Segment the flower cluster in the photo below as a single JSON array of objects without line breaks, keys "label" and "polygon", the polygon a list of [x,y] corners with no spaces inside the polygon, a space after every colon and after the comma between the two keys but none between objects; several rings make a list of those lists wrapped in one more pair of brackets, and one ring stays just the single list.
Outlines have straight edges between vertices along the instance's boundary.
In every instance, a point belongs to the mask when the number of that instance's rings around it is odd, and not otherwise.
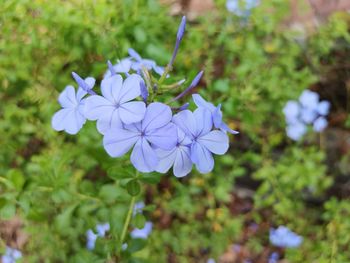
[{"label": "flower cluster", "polygon": [[[223,122],[222,117],[221,105],[216,106],[206,101],[198,94],[192,95],[197,108],[193,111],[188,110],[189,102],[178,108],[171,108],[168,104],[178,100],[191,91],[199,83],[204,71],[199,72],[187,89],[182,92],[166,104],[155,100],[158,94],[178,87],[183,81],[170,85],[162,85],[172,67],[185,30],[186,20],[184,16],[179,27],[175,47],[172,58],[166,68],[159,67],[155,62],[149,59],[143,59],[134,49],[129,49],[129,57],[124,59],[114,66],[108,61],[108,71],[101,82],[101,92],[97,93],[93,90],[95,83],[95,79],[91,77],[84,79],[74,72],[72,74],[78,85],[77,93],[73,86],[68,86],[60,95],[58,100],[62,108],[52,117],[52,127],[58,131],[65,131],[70,134],[76,134],[83,126],[86,120],[97,121],[97,129],[103,136],[103,145],[107,153],[112,157],[120,157],[131,151],[130,161],[137,170],[145,173],[155,171],[165,174],[172,166],[175,177],[183,177],[192,171],[193,164],[201,174],[210,172],[214,166],[213,154],[223,155],[229,149],[229,142],[227,133],[236,134],[237,132],[231,129]],[[150,75],[152,70],[161,75],[158,82]]]},{"label": "flower cluster", "polygon": [[[227,0],[226,3],[226,7],[228,11],[238,16],[243,17],[248,17],[250,14],[251,9],[252,9],[259,5],[260,1],[258,0],[246,0],[242,1],[238,0]],[[244,7],[243,5],[244,2]]]},{"label": "flower cluster", "polygon": [[296,248],[300,246],[303,240],[303,238],[290,230],[286,227],[284,226],[280,226],[276,229],[270,229],[270,233],[269,237],[272,244],[278,247],[287,248]]},{"label": "flower cluster", "polygon": [[22,254],[19,250],[6,246],[6,250],[4,255],[1,258],[2,263],[14,263],[21,258],[22,258]]},{"label": "flower cluster", "polygon": [[293,101],[295,100],[288,101],[283,110],[287,124],[286,130],[288,137],[296,141],[300,139],[307,131],[307,125],[312,125],[315,132],[321,132],[327,127],[328,123],[325,117],[329,114],[330,104],[328,101],[320,101],[318,94],[309,90],[305,90],[299,98],[299,101]]},{"label": "flower cluster", "polygon": [[91,229],[87,230],[86,235],[87,242],[86,246],[88,250],[92,250],[95,248],[95,244],[98,237],[103,238],[104,238],[106,234],[110,229],[110,224],[108,223],[105,223],[101,224],[97,224],[96,227],[96,233]]}]

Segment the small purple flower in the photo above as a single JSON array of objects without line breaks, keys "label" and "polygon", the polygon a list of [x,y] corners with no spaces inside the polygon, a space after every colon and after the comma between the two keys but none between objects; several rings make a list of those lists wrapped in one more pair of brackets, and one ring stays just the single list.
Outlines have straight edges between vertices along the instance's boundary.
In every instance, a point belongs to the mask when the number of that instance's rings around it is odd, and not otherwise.
[{"label": "small purple flower", "polygon": [[284,115],[285,113],[286,122],[289,123],[293,123],[298,122],[298,118],[300,113],[300,105],[297,101],[293,101],[292,100],[288,101],[283,109]]},{"label": "small purple flower", "polygon": [[190,146],[192,141],[182,130],[178,128],[177,133],[178,138],[177,143],[175,148],[171,150],[167,150],[157,149],[156,151],[160,161],[155,171],[162,173],[166,173],[173,165],[173,172],[176,177],[182,177],[187,175],[192,169],[193,164],[191,160]]},{"label": "small purple flower", "polygon": [[204,108],[198,108],[193,113],[188,110],[181,111],[173,117],[173,122],[192,140],[191,149],[191,160],[196,166],[197,170],[203,173],[208,173],[214,168],[214,161],[212,153],[222,155],[228,150],[229,144],[227,133],[217,130],[212,130],[213,125],[212,118],[210,111]]},{"label": "small purple flower", "polygon": [[131,233],[131,237],[135,239],[139,238],[140,239],[147,239],[150,234],[152,231],[153,226],[152,222],[146,222],[144,228],[140,229],[139,228],[135,228]]},{"label": "small purple flower", "polygon": [[124,124],[129,124],[137,122],[143,119],[145,113],[146,107],[145,103],[140,101],[131,101],[140,95],[140,87],[141,77],[135,74],[132,74],[123,81],[122,75],[116,75],[103,79],[101,86],[102,96],[98,95],[93,95],[86,99],[85,114],[87,119],[92,120],[97,120],[97,129],[103,134],[110,129],[115,128],[120,128]]},{"label": "small purple flower", "polygon": [[54,130],[59,131],[65,131],[70,134],[77,134],[80,129],[82,128],[86,121],[84,114],[84,105],[86,100],[82,98],[88,93],[81,88],[79,88],[76,95],[74,86],[67,86],[62,92],[59,96],[58,100],[62,108],[62,109],[55,113],[52,119],[52,126]]},{"label": "small purple flower", "polygon": [[300,246],[303,241],[302,237],[296,234],[284,226],[280,226],[276,229],[270,229],[270,233],[269,237],[272,244],[278,247],[287,248],[296,248]]},{"label": "small purple flower", "polygon": [[99,237],[105,237],[107,231],[108,232],[110,229],[110,225],[107,221],[107,223],[99,224],[96,225],[97,235]]},{"label": "small purple flower", "polygon": [[193,94],[192,97],[194,102],[197,106],[198,108],[202,108],[206,109],[210,111],[212,117],[212,121],[215,127],[216,128],[220,129],[225,132],[228,132],[232,134],[238,134],[238,132],[233,130],[229,128],[227,124],[226,124],[222,121],[222,117],[221,104],[216,107],[211,103],[206,101],[198,94]]},{"label": "small purple flower", "polygon": [[125,154],[134,146],[130,159],[135,168],[141,172],[151,172],[155,170],[159,162],[159,159],[154,148],[159,148],[165,150],[170,150],[174,148],[177,142],[177,130],[175,125],[171,123],[172,113],[170,107],[164,104],[157,102],[148,105],[143,120],[140,122],[118,128],[114,128],[105,133],[103,141],[104,147],[108,154],[113,157],[119,157]]},{"label": "small purple flower", "polygon": [[216,262],[213,258],[209,258],[207,261],[207,263],[216,263]]},{"label": "small purple flower", "polygon": [[143,82],[145,81],[141,81],[140,84],[140,88],[141,96],[144,102],[147,103],[147,101],[149,94],[148,90],[145,83]]},{"label": "small purple flower", "polygon": [[19,250],[6,246],[6,250],[4,255],[1,257],[2,263],[15,263],[18,259],[22,258],[22,254]]},{"label": "small purple flower", "polygon": [[86,246],[88,250],[93,250],[95,247],[95,245],[98,235],[94,233],[90,228],[86,233],[86,237],[87,241]]}]

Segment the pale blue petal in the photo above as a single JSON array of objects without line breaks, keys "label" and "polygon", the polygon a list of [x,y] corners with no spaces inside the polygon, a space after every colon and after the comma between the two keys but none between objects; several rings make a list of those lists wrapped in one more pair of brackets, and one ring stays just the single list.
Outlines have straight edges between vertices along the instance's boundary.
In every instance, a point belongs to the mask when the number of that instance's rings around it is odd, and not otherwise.
[{"label": "pale blue petal", "polygon": [[196,165],[197,170],[201,173],[208,173],[213,170],[214,164],[214,160],[210,151],[200,144],[201,143],[194,142],[191,147],[191,158],[192,162]]},{"label": "pale blue petal", "polygon": [[165,150],[170,150],[174,148],[176,146],[178,137],[177,132],[177,128],[175,124],[171,123],[168,124],[160,128],[149,131],[149,129],[146,133],[145,136],[150,143],[154,146]]},{"label": "pale blue petal", "polygon": [[142,130],[145,131],[150,131],[161,127],[164,126],[170,122],[172,117],[172,113],[170,107],[162,103],[156,102],[149,104],[149,106],[147,107],[143,122],[142,123]]},{"label": "pale blue petal", "polygon": [[58,100],[60,104],[63,108],[70,108],[74,107],[78,105],[76,98],[75,90],[73,86],[67,86],[60,94]]},{"label": "pale blue petal", "polygon": [[190,145],[192,142],[191,138],[183,132],[183,130],[178,127],[177,126],[178,142],[181,145]]},{"label": "pale blue petal", "polygon": [[304,90],[299,98],[299,100],[303,107],[308,108],[308,109],[313,111],[317,109],[317,106],[319,102],[319,97],[318,93],[308,90]]},{"label": "pale blue petal", "polygon": [[92,120],[96,120],[103,117],[104,116],[110,114],[115,108],[115,106],[110,101],[103,97],[98,95],[92,95],[85,100],[85,115],[87,119]]},{"label": "pale blue petal", "polygon": [[183,110],[173,116],[172,122],[174,123],[184,132],[191,138],[195,137],[197,132],[197,130],[196,121],[192,112],[188,110]]},{"label": "pale blue petal", "polygon": [[226,153],[229,147],[229,139],[226,133],[222,132],[223,131],[214,130],[202,136],[197,139],[197,142],[204,146],[211,152],[220,155],[222,155]]},{"label": "pale blue petal", "polygon": [[119,116],[123,123],[128,124],[129,124],[141,121],[144,117],[146,109],[146,105],[144,102],[138,101],[131,101],[133,102],[128,102],[121,105],[119,109]]},{"label": "pale blue petal", "polygon": [[328,123],[328,122],[324,117],[321,117],[317,118],[313,124],[313,128],[315,132],[321,132],[327,127]]},{"label": "pale blue petal", "polygon": [[226,123],[222,122],[220,127],[219,127],[222,131],[227,132],[228,132],[235,135],[235,134],[239,134],[239,132],[234,130],[229,127]]},{"label": "pale blue petal", "polygon": [[130,48],[128,50],[129,55],[133,58],[138,61],[141,61],[142,59],[142,58],[134,49]]},{"label": "pale blue petal", "polygon": [[118,99],[120,93],[122,88],[123,82],[121,75],[114,75],[110,77],[103,79],[101,83],[101,90],[103,97],[104,97],[113,104],[115,105],[119,102]]},{"label": "pale blue petal", "polygon": [[186,146],[179,146],[177,152],[177,153],[174,164],[173,171],[175,176],[178,177],[183,177],[187,175],[187,174],[191,172],[193,164],[190,157],[190,148]]},{"label": "pale blue petal", "polygon": [[139,139],[139,135],[138,133],[129,131],[130,130],[121,129],[115,128],[117,129],[111,129],[105,133],[103,140],[103,145],[107,153],[112,157],[119,157],[123,155],[128,152],[137,141]]},{"label": "pale blue petal", "polygon": [[135,239],[138,238],[143,239],[147,239],[147,238],[150,234],[152,231],[153,226],[152,222],[146,222],[144,228],[140,229],[136,228],[131,232],[131,237]]},{"label": "pale blue petal", "polygon": [[79,87],[77,92],[76,99],[78,102],[82,100],[82,99],[87,93],[85,90],[80,87]]},{"label": "pale blue petal", "polygon": [[114,110],[106,112],[106,114],[100,117],[97,121],[97,127],[98,131],[102,134],[105,134],[108,130],[116,128],[122,128],[123,126],[123,124],[120,118],[118,109],[114,109]]},{"label": "pale blue petal", "polygon": [[318,104],[317,109],[318,113],[323,116],[328,115],[330,108],[330,102],[326,101],[322,101]]},{"label": "pale blue petal", "polygon": [[87,77],[86,79],[85,77],[85,83],[90,87],[88,88],[93,89],[94,86],[96,81],[95,78],[91,77]]},{"label": "pale blue petal", "polygon": [[135,168],[139,171],[142,172],[146,173],[154,171],[157,167],[158,163],[158,158],[154,149],[152,149],[148,142],[144,139],[139,139],[141,140],[138,140],[131,154],[130,159]]},{"label": "pale blue petal", "polygon": [[171,167],[173,166],[175,159],[177,155],[177,148],[171,149],[173,150],[168,151],[160,149],[156,149],[156,153],[159,159],[159,161],[158,165],[156,169],[157,172],[164,173],[168,172]]},{"label": "pale blue petal", "polygon": [[134,99],[139,96],[140,96],[141,92],[140,87],[141,78],[140,76],[136,74],[132,74],[126,78],[124,82],[119,95],[117,99],[116,97],[116,101],[121,104],[129,101]]},{"label": "pale blue petal", "polygon": [[221,104],[217,106],[214,112],[212,112],[213,123],[216,128],[220,128],[222,123],[222,119],[223,115],[221,109]]},{"label": "pale blue petal", "polygon": [[216,109],[216,108],[213,104],[206,101],[198,94],[192,94],[192,96],[193,100],[197,107],[205,108],[209,110],[210,112],[214,112]]},{"label": "pale blue petal", "polygon": [[83,116],[75,109],[61,109],[61,110],[55,113],[52,119],[52,126],[54,130],[61,131],[63,130],[72,135],[79,133],[78,132],[82,127],[86,120],[84,116]]},{"label": "pale blue petal", "polygon": [[315,110],[307,108],[303,108],[301,111],[301,115],[300,117],[302,121],[308,124],[312,123],[317,117],[317,112]]},{"label": "pale blue petal", "polygon": [[196,133],[197,135],[198,136],[206,134],[212,130],[213,125],[211,112],[208,110],[204,108],[197,108],[194,112],[193,114],[196,121],[197,131]]},{"label": "pale blue petal", "polygon": [[158,66],[157,65],[153,67],[153,69],[157,74],[161,76],[162,74],[163,76],[164,71],[164,67]]}]

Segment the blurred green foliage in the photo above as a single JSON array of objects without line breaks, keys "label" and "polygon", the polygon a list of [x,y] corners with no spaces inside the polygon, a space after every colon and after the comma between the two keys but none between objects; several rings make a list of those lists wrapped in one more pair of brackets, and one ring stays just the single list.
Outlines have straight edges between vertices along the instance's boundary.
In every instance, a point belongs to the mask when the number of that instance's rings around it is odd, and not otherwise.
[{"label": "blurred green foliage", "polygon": [[[335,48],[339,39],[350,42],[346,19],[340,15],[333,16],[329,22],[308,38],[300,32],[290,31],[282,24],[289,11],[289,4],[282,0],[263,1],[246,23],[226,11],[223,1],[218,1],[216,9],[188,26],[172,76],[191,78],[201,69],[205,70],[205,84],[198,91],[216,103],[222,103],[225,116],[232,127],[240,130],[241,136],[232,138],[230,154],[216,158],[216,171],[207,175],[192,174],[180,180],[167,175],[146,174],[135,177],[127,159],[110,159],[101,146],[101,136],[96,133],[94,124],[90,123],[75,137],[52,131],[50,123],[51,117],[58,108],[56,101],[59,92],[72,81],[69,73],[74,70],[83,76],[95,76],[100,80],[106,68],[106,59],[115,61],[126,56],[128,47],[132,47],[145,57],[151,57],[164,66],[170,58],[179,18],[169,16],[167,9],[155,0],[48,1],[38,0],[5,0],[0,6],[0,192],[0,219],[9,219],[17,214],[21,217],[30,236],[24,250],[24,262],[107,262],[120,252],[116,250],[131,194],[152,202],[145,213],[147,220],[153,219],[155,228],[148,241],[128,240],[128,250],[121,252],[129,262],[165,262],[172,256],[180,262],[204,262],[206,258],[220,256],[230,244],[240,242],[246,215],[232,215],[229,205],[232,201],[236,182],[241,178],[253,178],[260,183],[254,195],[254,210],[250,213],[257,223],[267,220],[259,213],[264,210],[270,211],[268,222],[271,226],[285,224],[304,237],[305,242],[300,249],[288,250],[285,256],[291,262],[349,262],[350,201],[332,199],[319,206],[310,206],[310,200],[326,198],[325,191],[332,183],[334,177],[331,170],[327,169],[324,150],[310,137],[312,145],[292,143],[286,139],[282,109],[287,100],[297,98],[301,91],[317,81],[322,60]],[[85,249],[85,231],[100,222],[111,222],[111,231],[106,239],[98,239],[96,249],[92,252]],[[268,229],[251,238],[250,243],[258,253],[267,243],[268,234]],[[133,226],[142,226],[145,218],[134,218]]]}]

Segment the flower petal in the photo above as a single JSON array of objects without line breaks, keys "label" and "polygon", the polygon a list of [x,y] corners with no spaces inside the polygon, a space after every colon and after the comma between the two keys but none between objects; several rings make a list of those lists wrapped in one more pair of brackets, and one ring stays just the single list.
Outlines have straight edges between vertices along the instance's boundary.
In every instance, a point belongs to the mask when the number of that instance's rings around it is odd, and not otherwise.
[{"label": "flower petal", "polygon": [[198,108],[205,108],[207,109],[211,112],[215,111],[216,107],[213,104],[206,101],[198,94],[192,94],[192,98],[194,102]]},{"label": "flower petal", "polygon": [[174,148],[176,146],[178,138],[176,125],[172,123],[170,123],[160,128],[149,131],[146,132],[145,137],[146,137],[148,141],[152,143],[152,145],[165,150],[170,150]]},{"label": "flower petal", "polygon": [[103,97],[98,95],[92,95],[85,100],[85,115],[87,119],[92,120],[96,120],[103,117],[103,116],[107,115],[115,109],[115,107],[110,101]]},{"label": "flower petal", "polygon": [[219,129],[225,132],[228,132],[232,134],[239,134],[239,132],[234,130],[229,127],[226,123],[222,122],[219,128],[221,128]]},{"label": "flower petal", "polygon": [[197,170],[201,173],[208,173],[213,170],[214,164],[214,160],[210,151],[206,149],[207,148],[203,146],[199,143],[195,142],[191,145],[191,158],[192,162],[196,165]]},{"label": "flower petal", "polygon": [[178,177],[183,177],[187,175],[187,174],[191,172],[193,164],[190,158],[190,148],[186,146],[181,146],[179,147],[178,148],[177,153],[174,164],[173,171],[175,176]]},{"label": "flower petal", "polygon": [[55,113],[52,119],[52,126],[54,130],[60,131],[64,130],[68,133],[73,135],[78,133],[78,132],[82,127],[86,121],[86,119],[75,109],[61,109],[61,110]]},{"label": "flower petal", "polygon": [[87,93],[85,90],[80,87],[79,87],[77,92],[76,97],[77,102],[81,101],[82,99]]},{"label": "flower petal", "polygon": [[140,96],[141,92],[140,87],[141,78],[140,76],[136,74],[131,74],[133,75],[128,76],[125,80],[120,91],[118,98],[115,100],[121,104],[129,101],[134,99],[139,96]]},{"label": "flower petal", "polygon": [[194,112],[193,114],[196,121],[197,131],[196,133],[197,135],[198,136],[206,134],[212,130],[213,125],[211,112],[209,110],[202,108],[197,108]]},{"label": "flower petal", "polygon": [[97,127],[98,131],[102,134],[105,134],[108,130],[116,128],[122,128],[123,126],[123,124],[120,118],[118,109],[114,109],[114,110],[108,112],[100,118],[97,121]]},{"label": "flower petal", "polygon": [[137,170],[141,172],[145,172],[145,173],[154,171],[156,168],[158,164],[158,158],[154,149],[152,149],[148,142],[144,139],[139,139],[141,140],[138,140],[131,154],[130,159],[132,163]]},{"label": "flower petal", "polygon": [[190,137],[192,138],[196,136],[197,129],[196,126],[196,121],[192,112],[188,110],[184,110],[178,113],[173,116],[172,121],[174,123],[184,132]]},{"label": "flower petal", "polygon": [[229,141],[228,137],[224,132],[216,130],[214,130],[202,136],[197,139],[198,143],[199,143],[207,148],[210,152],[221,155],[226,153],[229,147]]},{"label": "flower petal", "polygon": [[213,113],[212,112],[212,117],[213,123],[215,127],[216,128],[220,128],[220,127],[222,123],[222,119],[223,115],[221,109],[221,105],[222,104],[218,105]]},{"label": "flower petal", "polygon": [[121,75],[116,74],[118,75],[114,75],[108,78],[104,78],[101,83],[101,90],[103,97],[104,97],[113,104],[117,104],[119,102],[118,99],[123,84],[123,80],[121,76]]},{"label": "flower petal", "polygon": [[142,129],[143,131],[156,129],[161,127],[164,126],[170,122],[172,117],[172,113],[170,107],[162,103],[156,102],[149,104],[148,108],[147,106],[146,112],[144,118],[142,122]]},{"label": "flower petal", "polygon": [[177,155],[177,148],[175,148],[169,151],[168,150],[156,149],[156,153],[159,159],[159,161],[158,165],[156,169],[157,172],[164,173],[168,172],[171,167],[173,166],[175,159]]},{"label": "flower petal", "polygon": [[110,130],[105,133],[103,140],[103,145],[107,153],[112,157],[119,157],[123,155],[128,152],[137,141],[139,138],[139,133],[133,132],[128,130],[115,128]]},{"label": "flower petal", "polygon": [[121,119],[123,123],[128,124],[129,124],[141,121],[144,117],[146,109],[146,106],[144,102],[138,101],[131,101],[133,102],[128,102],[121,105],[119,108],[120,119]]},{"label": "flower petal", "polygon": [[69,85],[60,93],[58,100],[60,104],[63,108],[70,108],[75,107],[78,103],[76,99],[76,97],[75,90],[73,86]]}]

